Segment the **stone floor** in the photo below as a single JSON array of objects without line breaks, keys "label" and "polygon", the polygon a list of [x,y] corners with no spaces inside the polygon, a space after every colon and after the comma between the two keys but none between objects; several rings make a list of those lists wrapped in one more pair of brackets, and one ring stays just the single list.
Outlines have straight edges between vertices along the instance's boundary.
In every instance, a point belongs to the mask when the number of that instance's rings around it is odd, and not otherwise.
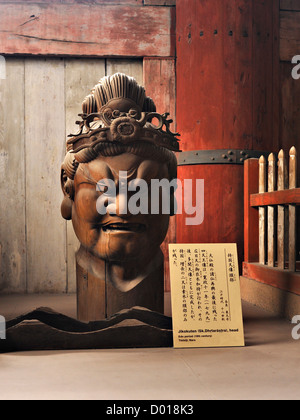
[{"label": "stone floor", "polygon": [[[73,351],[46,351],[13,353],[0,355],[0,399],[38,399],[73,400],[82,399],[113,400],[242,400],[300,400],[300,340],[294,340],[291,334],[293,326],[289,321],[277,318],[271,314],[243,301],[243,314],[246,346],[241,348],[216,348],[176,349],[170,348]],[[47,296],[41,295],[26,295],[22,296],[0,296],[0,313],[8,319],[39,306],[47,306],[67,315],[76,316],[76,299],[74,295]],[[167,295],[167,315],[170,308]]]}]

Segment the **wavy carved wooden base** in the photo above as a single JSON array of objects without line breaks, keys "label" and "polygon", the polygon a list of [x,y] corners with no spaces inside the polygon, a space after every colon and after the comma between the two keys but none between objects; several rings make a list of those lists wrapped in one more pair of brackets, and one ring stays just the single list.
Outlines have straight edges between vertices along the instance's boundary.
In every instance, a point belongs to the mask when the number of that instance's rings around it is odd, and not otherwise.
[{"label": "wavy carved wooden base", "polygon": [[6,327],[6,340],[0,340],[0,353],[20,351],[43,350],[64,350],[87,349],[128,348],[169,347],[173,346],[172,319],[162,314],[139,307],[123,310],[107,319],[85,323],[56,312],[48,308],[39,308],[7,322]]}]

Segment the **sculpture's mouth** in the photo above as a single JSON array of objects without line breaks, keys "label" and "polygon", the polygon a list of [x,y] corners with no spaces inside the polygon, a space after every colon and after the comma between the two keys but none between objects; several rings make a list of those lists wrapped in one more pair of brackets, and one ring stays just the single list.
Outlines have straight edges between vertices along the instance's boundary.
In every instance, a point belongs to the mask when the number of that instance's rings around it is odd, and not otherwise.
[{"label": "sculpture's mouth", "polygon": [[145,232],[146,228],[147,227],[143,224],[137,223],[107,223],[109,224],[102,225],[101,228],[105,233],[120,233],[127,232],[140,233]]}]

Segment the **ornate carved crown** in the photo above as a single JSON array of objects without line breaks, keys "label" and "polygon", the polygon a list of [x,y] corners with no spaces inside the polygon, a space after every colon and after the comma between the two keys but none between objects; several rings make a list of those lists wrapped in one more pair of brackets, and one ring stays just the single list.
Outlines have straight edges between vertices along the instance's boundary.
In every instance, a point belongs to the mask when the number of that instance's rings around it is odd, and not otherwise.
[{"label": "ornate carved crown", "polygon": [[82,120],[76,122],[79,126],[79,132],[76,134],[69,134],[70,139],[67,142],[67,150],[71,153],[77,153],[83,149],[88,148],[93,148],[101,142],[118,142],[124,144],[129,144],[142,141],[176,152],[180,151],[179,148],[179,141],[176,137],[180,134],[170,132],[170,125],[173,121],[168,119],[169,113],[162,114],[156,113],[156,108],[151,98],[146,96],[144,88],[138,85],[136,80],[121,73],[117,73],[112,76],[105,77],[95,86],[90,95],[86,97],[82,105],[83,113],[78,115],[82,117]]}]

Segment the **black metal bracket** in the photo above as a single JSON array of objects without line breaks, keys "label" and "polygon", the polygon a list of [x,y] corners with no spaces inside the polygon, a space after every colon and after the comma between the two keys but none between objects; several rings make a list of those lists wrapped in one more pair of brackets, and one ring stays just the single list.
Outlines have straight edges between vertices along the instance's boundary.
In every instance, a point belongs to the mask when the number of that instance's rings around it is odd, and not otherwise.
[{"label": "black metal bracket", "polygon": [[263,155],[267,159],[270,153],[265,151],[246,150],[226,149],[220,150],[198,150],[182,152],[177,155],[178,162],[178,166],[198,165],[205,164],[236,164],[243,165],[245,160],[251,158],[259,158]]}]

